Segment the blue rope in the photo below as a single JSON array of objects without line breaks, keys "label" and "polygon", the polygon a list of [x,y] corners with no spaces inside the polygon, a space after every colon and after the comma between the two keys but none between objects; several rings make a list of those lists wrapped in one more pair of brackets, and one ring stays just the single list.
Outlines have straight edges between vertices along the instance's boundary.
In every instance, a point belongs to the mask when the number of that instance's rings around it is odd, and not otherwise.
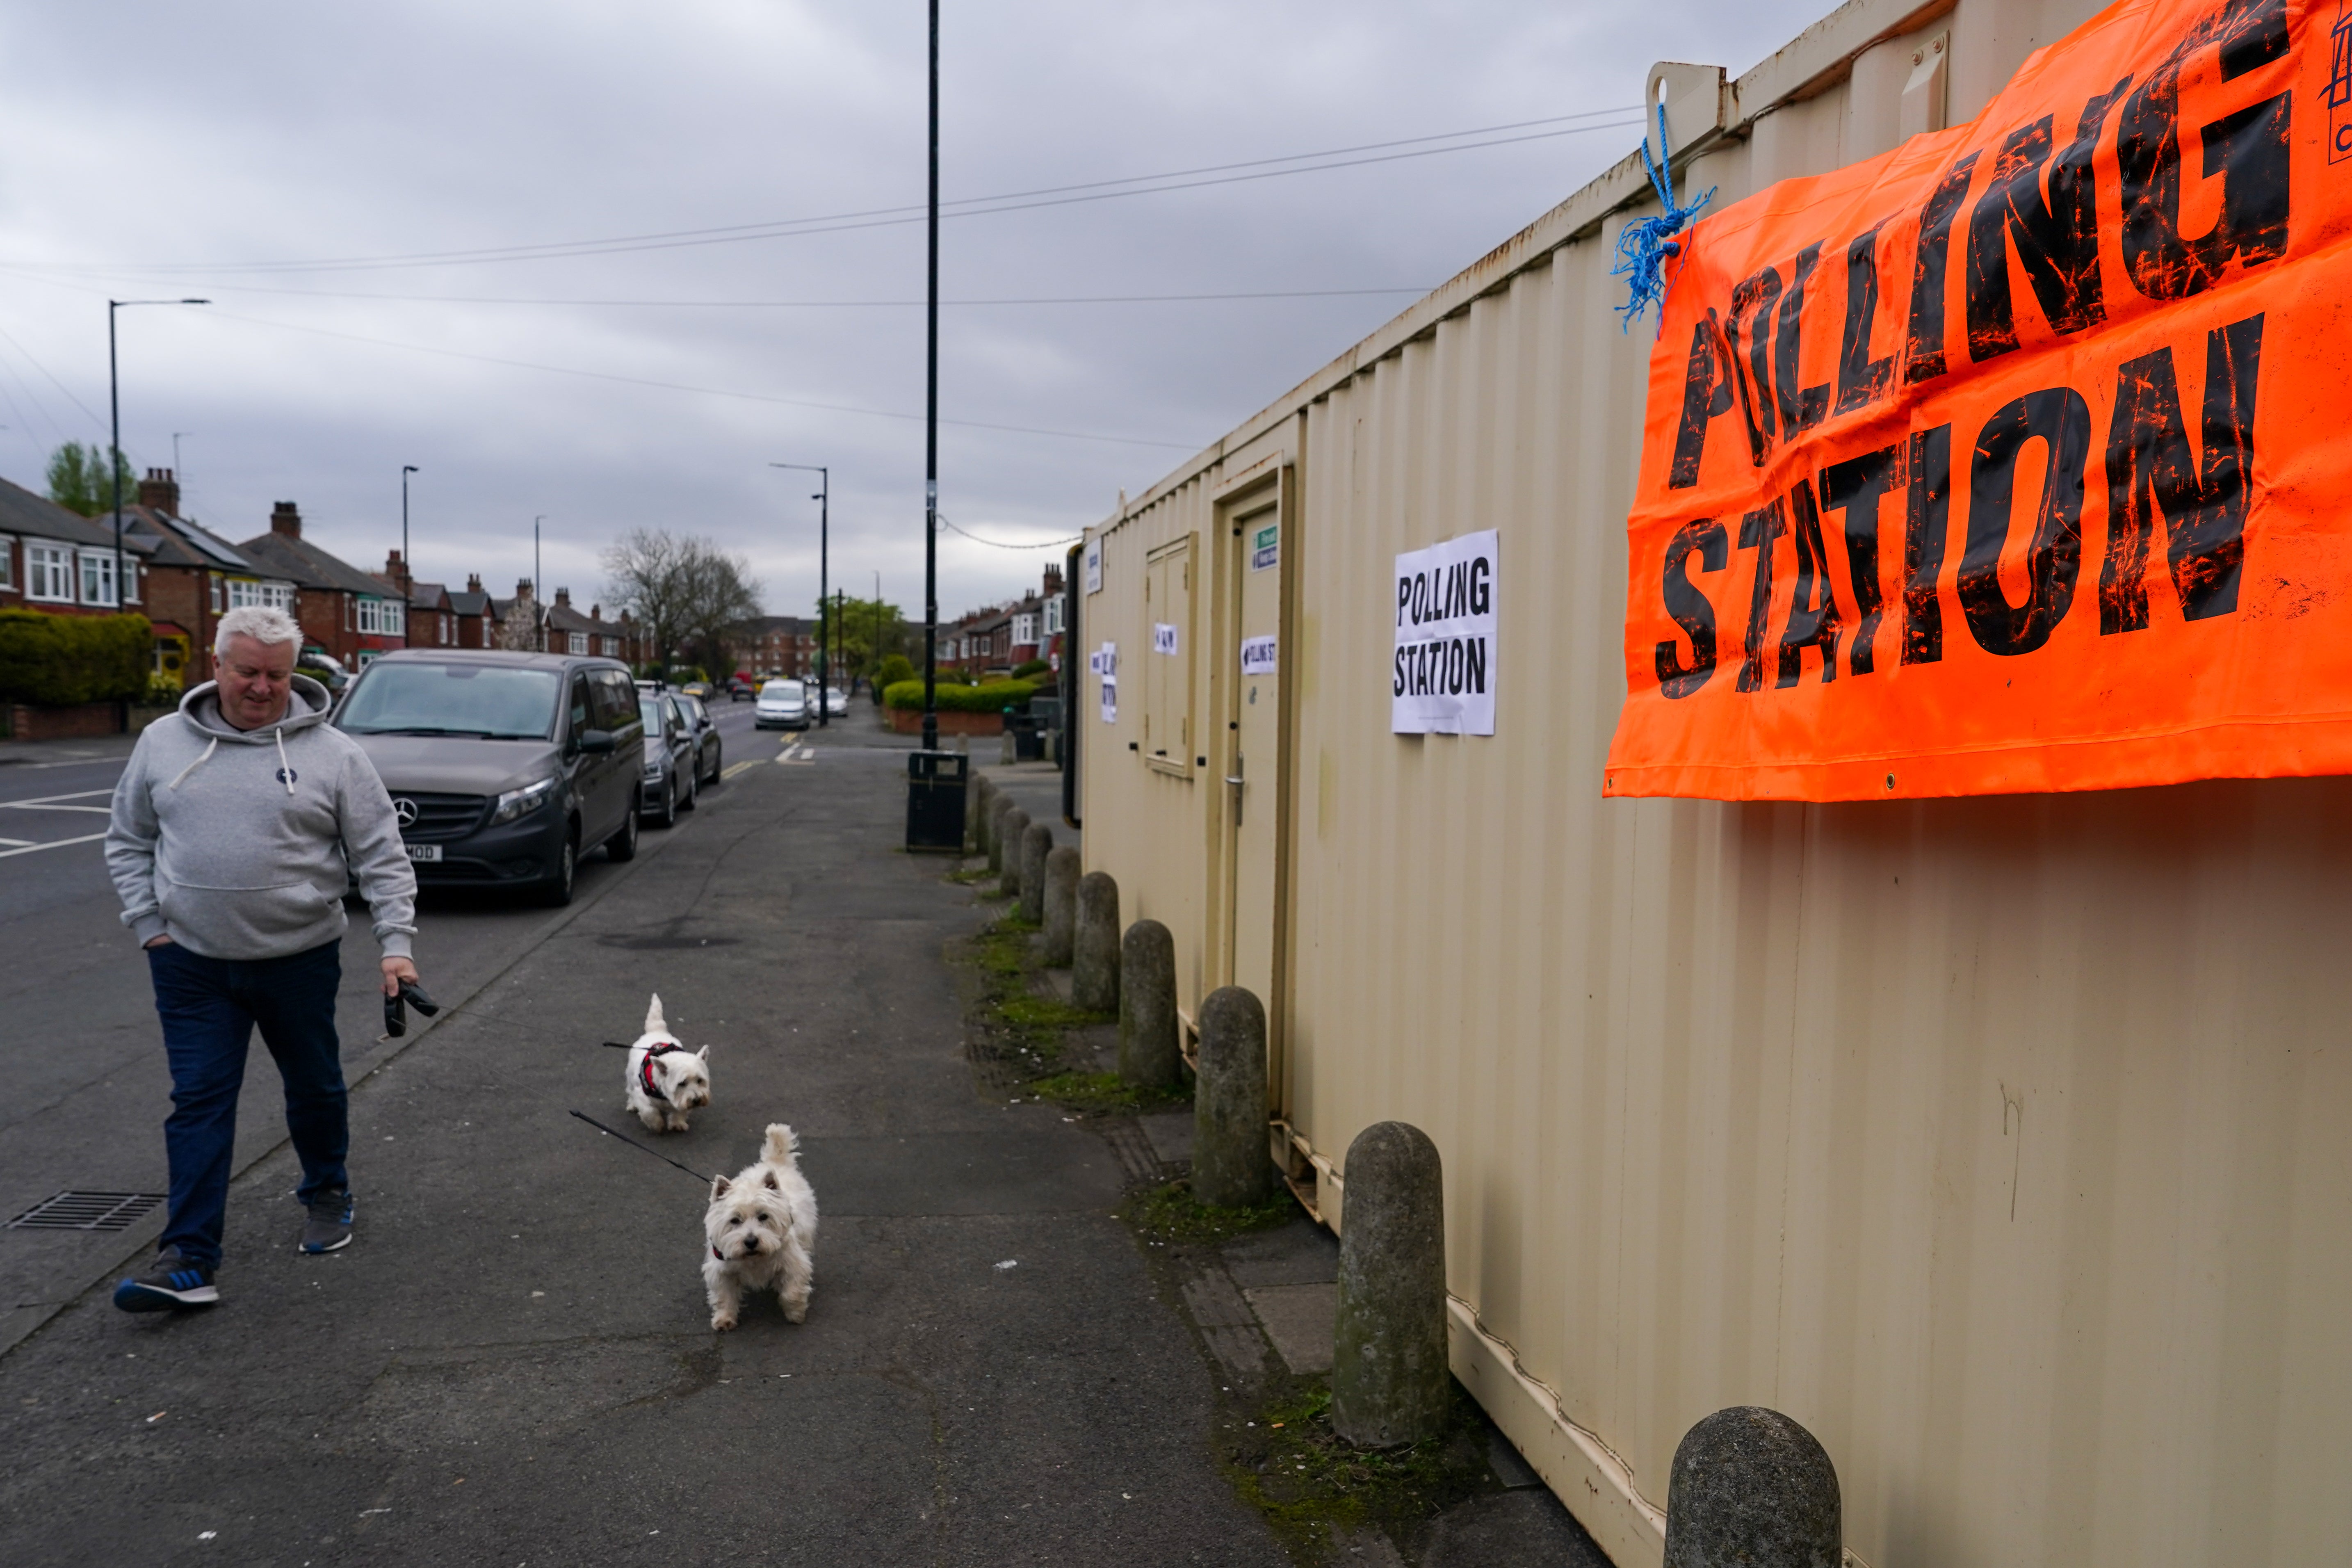
[{"label": "blue rope", "polygon": [[1681,254],[1684,246],[1671,237],[1684,229],[1716,194],[1715,186],[1686,205],[1677,205],[1674,195],[1669,161],[1664,105],[1657,104],[1659,158],[1653,161],[1646,133],[1641,147],[1642,161],[1664,210],[1661,215],[1630,222],[1620,234],[1617,245],[1618,260],[1611,275],[1630,277],[1628,302],[1620,308],[1622,332],[1653,305],[1658,307],[1658,330],[1662,331],[1665,258]]}]

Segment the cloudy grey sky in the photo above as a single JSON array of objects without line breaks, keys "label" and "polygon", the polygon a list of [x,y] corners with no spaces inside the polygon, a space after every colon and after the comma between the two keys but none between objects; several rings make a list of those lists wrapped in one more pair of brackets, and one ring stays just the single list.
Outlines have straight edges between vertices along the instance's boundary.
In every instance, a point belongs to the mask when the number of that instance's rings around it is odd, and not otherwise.
[{"label": "cloudy grey sky", "polygon": [[[106,297],[208,295],[212,307],[122,312],[123,447],[138,466],[168,466],[177,431],[187,510],[236,539],[261,531],[275,500],[297,500],[314,539],[369,569],[398,541],[399,467],[414,462],[414,559],[421,577],[510,586],[531,569],[531,519],[546,514],[545,578],[596,598],[601,549],[638,523],[707,533],[750,555],[774,611],[803,612],[816,589],[814,477],[769,470],[772,459],[831,465],[835,579],[920,613],[923,232],[924,97],[924,5],[812,0],[454,0],[351,5],[130,0],[0,9],[0,472],[38,489],[47,452],[65,439],[104,439]],[[1559,119],[1636,103],[1649,62],[1676,57],[1745,69],[1829,8],[1823,0],[1658,0],[1644,5],[1198,0],[1175,5],[948,0],[943,25],[943,196],[951,202],[1488,129],[1482,147],[1288,174],[1104,199],[1024,201],[943,224],[941,448],[941,511],[983,539],[1034,542],[1069,536],[1407,304],[1436,285],[1632,148],[1630,125],[1570,132]],[[994,549],[949,532],[940,550],[943,617],[1031,583],[1053,551]],[[1103,303],[982,303],[1289,291],[1316,297]]]}]

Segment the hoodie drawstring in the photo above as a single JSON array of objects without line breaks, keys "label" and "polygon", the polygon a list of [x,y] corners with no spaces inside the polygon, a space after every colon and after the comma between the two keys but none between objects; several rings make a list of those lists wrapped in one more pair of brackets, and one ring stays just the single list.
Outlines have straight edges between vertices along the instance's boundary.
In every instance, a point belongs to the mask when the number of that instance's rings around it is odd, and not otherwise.
[{"label": "hoodie drawstring", "polygon": [[203,752],[173,778],[167,787],[174,792],[184,780],[214,754],[219,742],[215,736],[208,743]]},{"label": "hoodie drawstring", "polygon": [[281,765],[279,774],[289,797],[295,794],[293,772],[287,759],[283,740],[283,729],[281,724],[274,732]]}]

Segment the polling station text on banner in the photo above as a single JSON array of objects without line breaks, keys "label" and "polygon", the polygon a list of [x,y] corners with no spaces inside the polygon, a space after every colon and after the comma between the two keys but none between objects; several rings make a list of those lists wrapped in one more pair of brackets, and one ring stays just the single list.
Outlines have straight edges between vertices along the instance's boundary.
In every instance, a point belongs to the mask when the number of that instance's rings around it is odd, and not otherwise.
[{"label": "polling station text on banner", "polygon": [[2352,772],[2352,13],[2337,0],[2126,0],[2033,57],[1978,118],[1833,174],[1784,182],[1701,220],[1682,239],[1650,363],[1643,458],[1629,521],[1625,702],[1605,771],[1608,794],[1824,800],[2118,787],[2202,778]]},{"label": "polling station text on banner", "polygon": [[1498,535],[1494,530],[1459,536],[1437,545],[1396,556],[1393,601],[1395,641],[1391,673],[1391,731],[1396,733],[1494,734]]}]

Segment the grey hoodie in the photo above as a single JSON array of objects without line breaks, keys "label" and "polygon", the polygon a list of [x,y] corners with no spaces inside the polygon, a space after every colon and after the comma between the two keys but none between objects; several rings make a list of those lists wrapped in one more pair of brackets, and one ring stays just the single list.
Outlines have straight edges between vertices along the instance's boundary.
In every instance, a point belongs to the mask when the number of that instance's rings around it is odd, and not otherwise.
[{"label": "grey hoodie", "polygon": [[114,793],[105,855],[130,926],[142,943],[166,935],[195,953],[220,959],[251,960],[289,956],[340,938],[348,925],[341,899],[353,875],[374,916],[373,931],[385,956],[410,954],[416,884],[386,789],[360,745],[326,723],[331,706],[324,687],[297,674],[281,723],[245,732],[221,716],[215,682],[188,691],[177,713],[144,729]]}]

